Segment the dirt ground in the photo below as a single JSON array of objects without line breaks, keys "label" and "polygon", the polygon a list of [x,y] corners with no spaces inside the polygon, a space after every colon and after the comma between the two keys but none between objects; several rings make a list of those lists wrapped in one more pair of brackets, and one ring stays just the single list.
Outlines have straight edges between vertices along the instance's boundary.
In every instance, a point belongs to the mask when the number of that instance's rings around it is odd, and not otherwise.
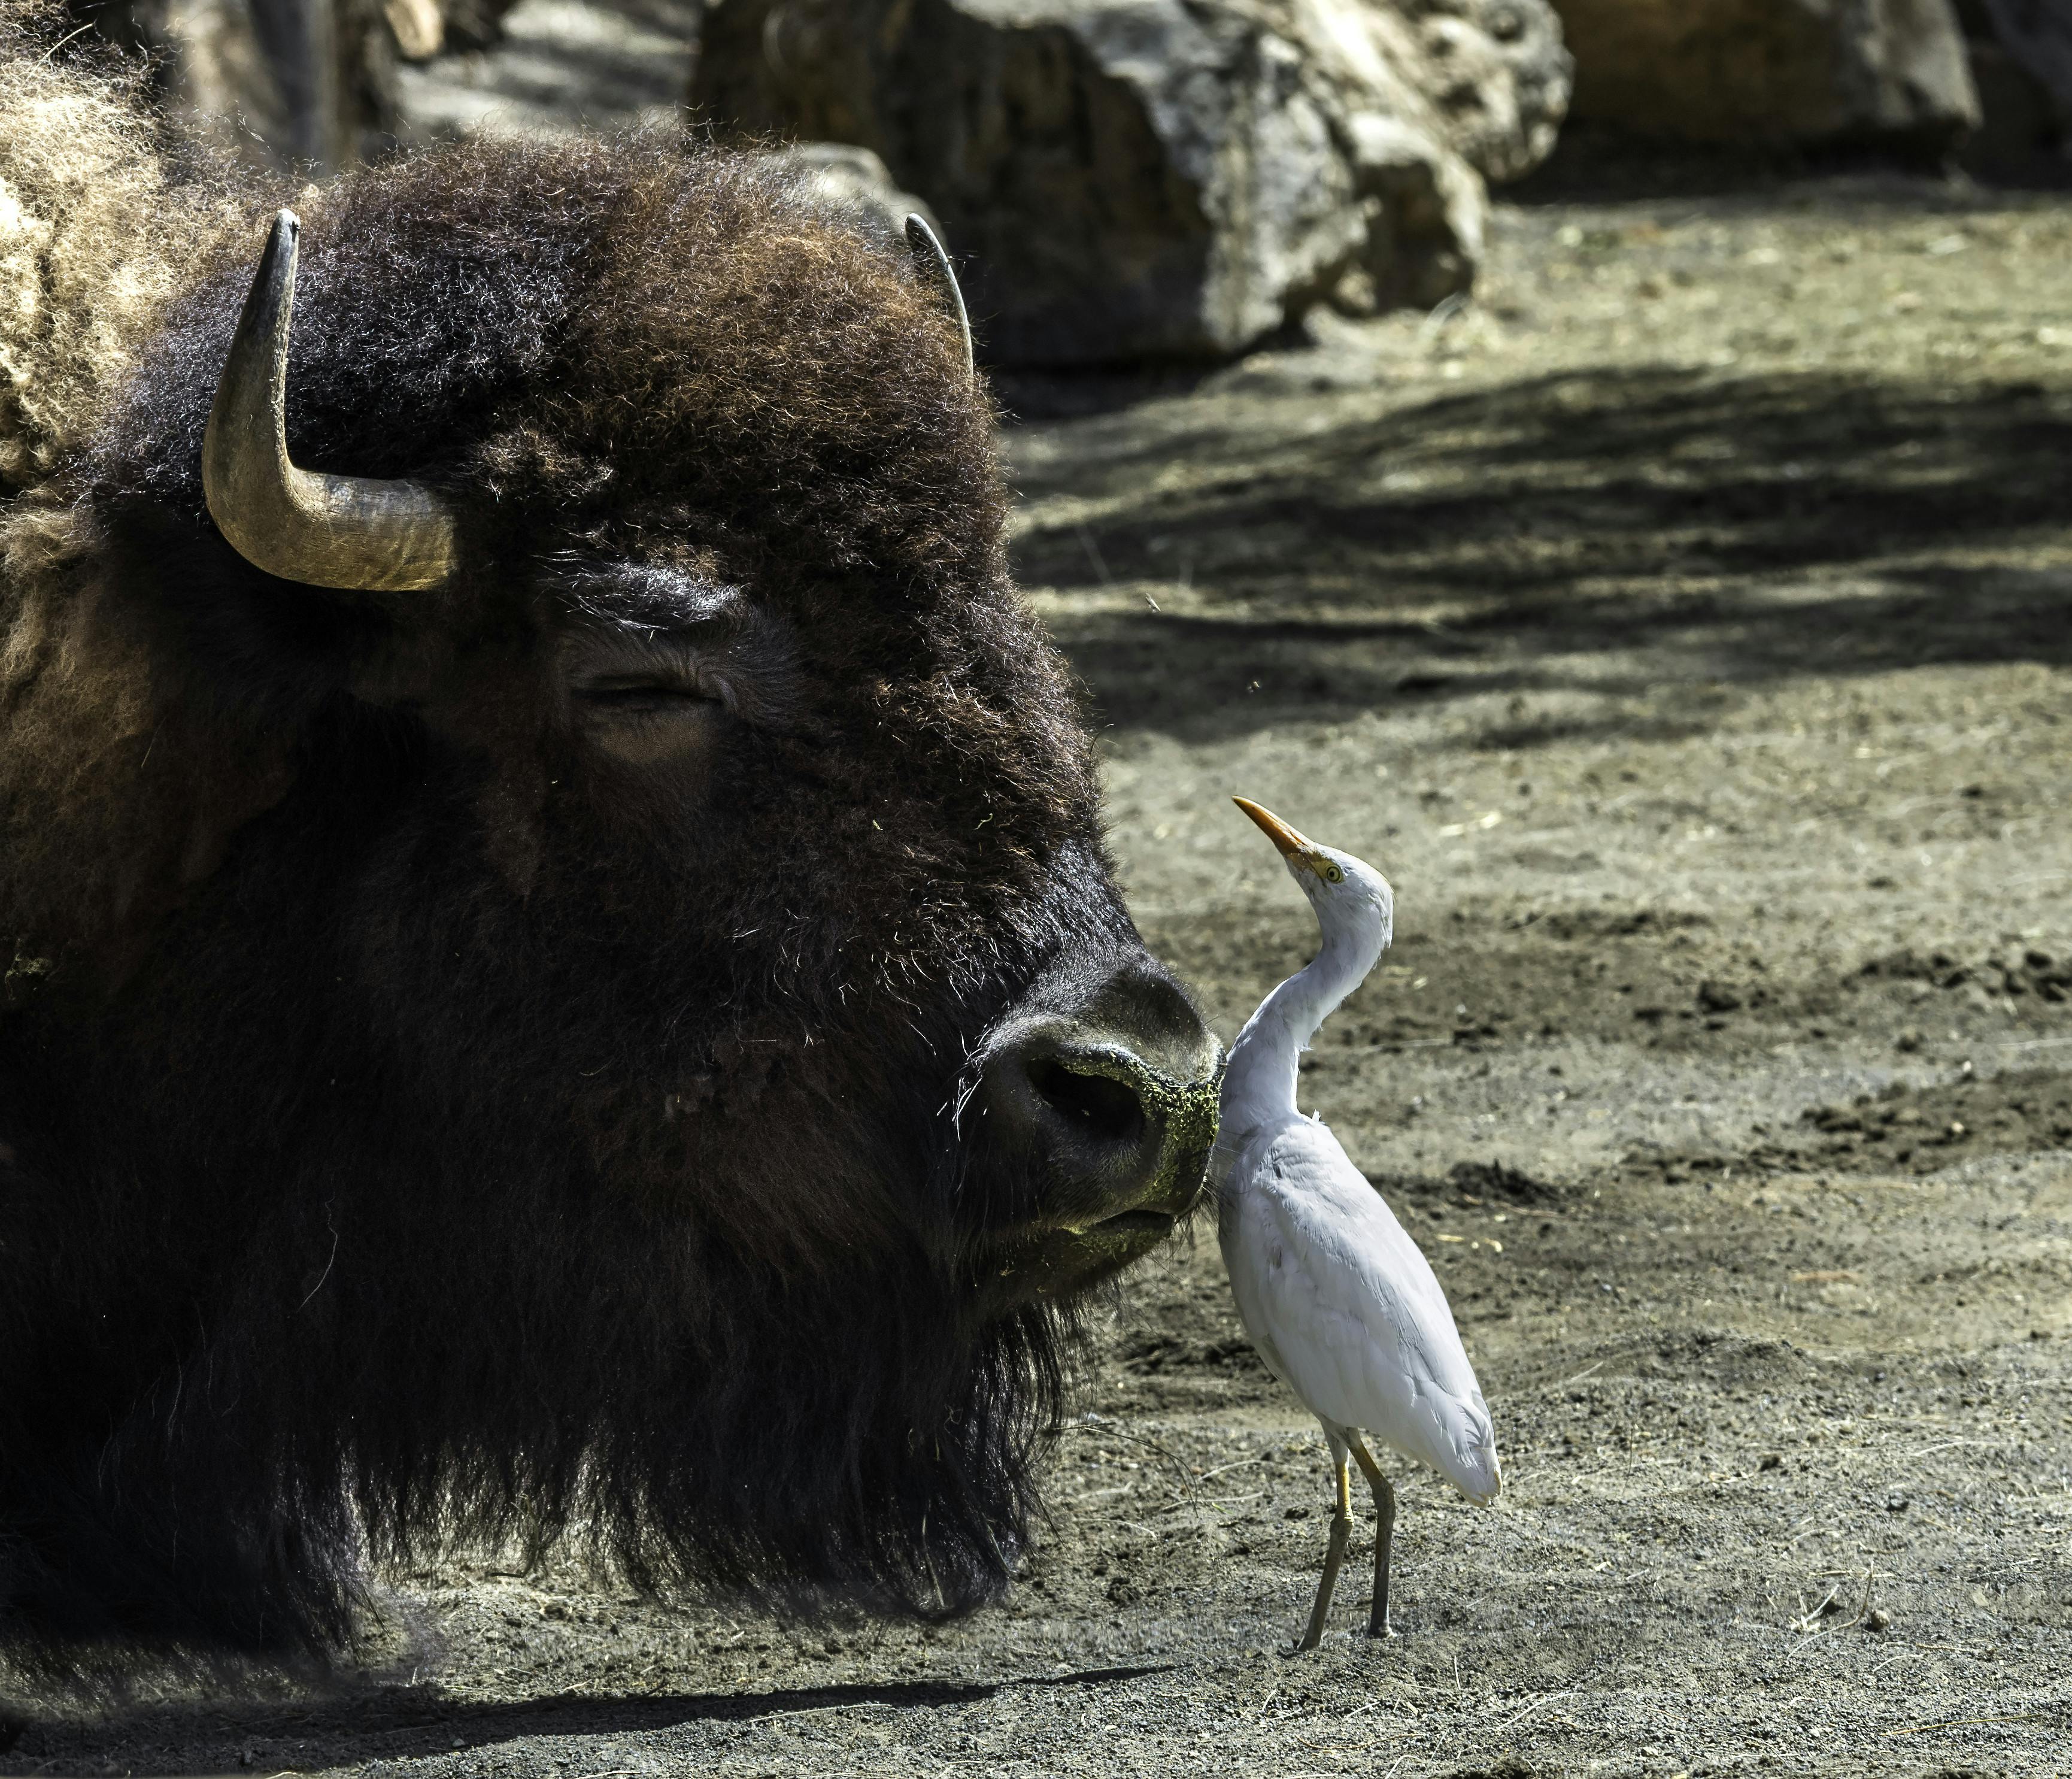
[{"label": "dirt ground", "polygon": [[943,1632],[851,1623],[800,1632],[701,1605],[669,1609],[488,1561],[395,1579],[386,1653],[334,1696],[147,1701],[115,1722],[47,1715],[0,1761],[19,1773],[354,1771],[420,1775],[1215,1774],[2072,1774],[2072,201],[1859,179],[1738,196],[1503,209],[1481,297],[1452,315],[1342,324],[1190,386],[1009,388],[1021,488],[1020,570],[1104,711],[1115,843],[1146,934],[1197,984],[1225,1035],[1307,950],[1308,917],[1271,851],[1226,801],[1241,792],[1385,868],[1400,896],[1396,949],[1320,1040],[1304,1085],[1438,1265],[1498,1423],[1507,1491],[1484,1511],[1404,1472],[1395,1641],[1367,1641],[1362,1540],[1322,1649],[1292,1655],[1323,1545],[1327,1484],[1318,1435],[1246,1346],[1207,1228],[1128,1279],[1050,1476],[1054,1519],[1006,1604]]}]

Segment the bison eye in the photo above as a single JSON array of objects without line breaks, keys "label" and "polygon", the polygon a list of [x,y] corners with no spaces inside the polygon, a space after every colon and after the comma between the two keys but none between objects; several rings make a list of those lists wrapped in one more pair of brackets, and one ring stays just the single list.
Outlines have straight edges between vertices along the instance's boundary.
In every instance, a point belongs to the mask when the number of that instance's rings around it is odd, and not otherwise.
[{"label": "bison eye", "polygon": [[577,688],[576,695],[593,714],[611,718],[666,718],[705,714],[707,707],[724,706],[726,700],[721,690],[676,682],[631,682],[598,683]]},{"label": "bison eye", "polygon": [[569,583],[581,600],[553,644],[552,664],[566,698],[565,713],[581,738],[598,749],[631,763],[683,764],[689,756],[709,752],[738,728],[750,731],[783,731],[791,725],[799,703],[796,644],[787,624],[733,590],[687,584],[666,573],[622,566],[614,573]]},{"label": "bison eye", "polygon": [[732,704],[723,683],[704,675],[659,676],[652,673],[603,673],[571,685],[572,706],[579,729],[602,751],[633,765],[655,766],[683,764],[703,756],[714,741]]}]

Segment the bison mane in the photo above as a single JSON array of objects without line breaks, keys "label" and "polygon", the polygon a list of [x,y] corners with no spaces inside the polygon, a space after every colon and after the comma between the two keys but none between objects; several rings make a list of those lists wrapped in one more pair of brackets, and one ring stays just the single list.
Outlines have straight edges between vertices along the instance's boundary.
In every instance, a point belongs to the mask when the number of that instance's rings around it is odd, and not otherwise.
[{"label": "bison mane", "polygon": [[[290,376],[296,459],[454,491],[471,568],[434,601],[298,596],[236,555],[209,523],[198,474],[202,430],[271,194],[171,174],[118,89],[15,54],[0,72],[0,171],[46,249],[37,299],[62,311],[0,419],[0,467],[22,489],[5,518],[0,637],[0,1269],[37,1287],[0,1307],[0,1625],[25,1660],[127,1637],[317,1658],[349,1639],[374,1559],[416,1559],[460,1540],[585,1541],[639,1583],[713,1588],[803,1612],[833,1600],[927,1615],[964,1610],[1005,1586],[1032,1508],[1030,1465],[1055,1421],[1071,1312],[1042,1303],[981,1318],[972,1310],[968,1153],[940,1139],[972,1038],[1064,947],[1134,945],[1100,854],[1090,748],[1064,671],[1008,587],[993,417],[927,282],[858,229],[831,222],[779,176],[667,137],[454,147],[302,196],[306,241]],[[799,672],[825,690],[820,742],[771,741],[783,803],[728,805],[743,854],[793,862],[789,886],[752,878],[723,906],[689,902],[658,848],[600,856],[512,692],[545,598],[522,565],[607,557],[746,581],[808,640]],[[606,1181],[709,1180],[697,1209]],[[61,166],[47,122],[56,104],[82,146]]]}]

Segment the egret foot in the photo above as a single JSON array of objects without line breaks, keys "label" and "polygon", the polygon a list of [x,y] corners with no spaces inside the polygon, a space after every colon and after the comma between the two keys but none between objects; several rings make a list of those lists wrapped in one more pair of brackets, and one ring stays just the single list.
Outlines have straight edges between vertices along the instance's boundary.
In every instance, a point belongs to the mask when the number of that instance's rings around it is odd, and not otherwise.
[{"label": "egret foot", "polygon": [[1352,1529],[1349,1468],[1344,1456],[1334,1452],[1335,1501],[1324,1568],[1307,1629],[1297,1647],[1299,1650],[1311,1650],[1318,1646],[1336,1582]]},{"label": "egret foot", "polygon": [[1357,1434],[1350,1439],[1350,1451],[1369,1482],[1375,1497],[1377,1526],[1376,1532],[1375,1582],[1367,1635],[1372,1637],[1390,1637],[1395,1635],[1389,1622],[1389,1588],[1396,1506],[1394,1489]]}]

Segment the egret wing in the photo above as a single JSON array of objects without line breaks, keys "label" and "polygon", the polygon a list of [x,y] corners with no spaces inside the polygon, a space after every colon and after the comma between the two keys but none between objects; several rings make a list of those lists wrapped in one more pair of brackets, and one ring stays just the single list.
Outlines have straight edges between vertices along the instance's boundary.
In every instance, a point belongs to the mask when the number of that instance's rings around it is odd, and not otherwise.
[{"label": "egret wing", "polygon": [[1491,1421],[1441,1288],[1425,1257],[1325,1125],[1297,1118],[1256,1140],[1235,1164],[1243,1184],[1234,1194],[1224,1244],[1241,1314],[1275,1369],[1318,1415],[1363,1430],[1408,1456],[1433,1465],[1470,1496],[1483,1500],[1498,1492],[1497,1460]]}]

